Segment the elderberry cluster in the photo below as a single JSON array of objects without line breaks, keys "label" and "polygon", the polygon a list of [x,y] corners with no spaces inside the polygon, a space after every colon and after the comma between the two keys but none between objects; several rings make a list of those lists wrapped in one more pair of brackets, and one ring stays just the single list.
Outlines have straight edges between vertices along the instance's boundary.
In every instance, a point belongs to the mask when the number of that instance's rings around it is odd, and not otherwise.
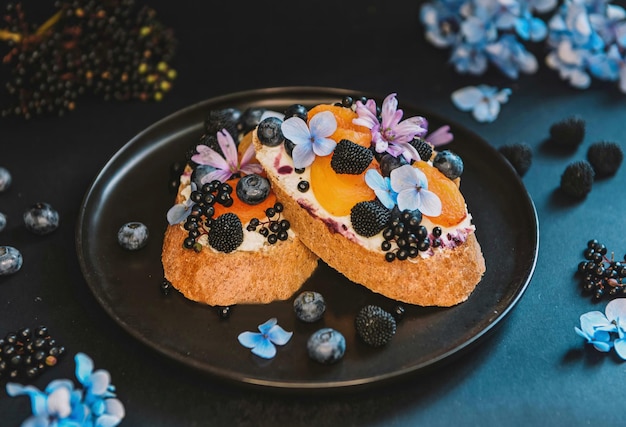
[{"label": "elderberry cluster", "polygon": [[280,214],[283,210],[283,206],[280,202],[276,202],[273,207],[270,207],[265,210],[268,220],[263,222],[256,218],[251,219],[247,227],[247,231],[256,231],[257,229],[260,234],[265,237],[270,244],[274,244],[278,241],[284,241],[288,239],[288,231],[290,228],[290,223],[287,219],[281,218]]},{"label": "elderberry cluster", "polygon": [[42,325],[33,329],[26,327],[22,328],[17,331],[7,333],[4,338],[0,338],[0,380],[6,379],[13,380],[20,378],[34,379],[47,369],[57,364],[59,358],[65,354],[65,348],[57,343],[55,339],[51,337],[47,327]]},{"label": "elderberry cluster", "polygon": [[196,240],[201,236],[207,233],[212,226],[214,221],[215,207],[215,202],[227,207],[231,206],[234,202],[232,195],[233,187],[227,183],[223,183],[218,180],[214,180],[210,182],[203,184],[199,190],[195,190],[191,192],[190,197],[192,204],[189,216],[185,219],[184,228],[188,233],[188,237],[183,242],[183,246],[187,249],[193,249],[197,252],[201,251],[202,245]]},{"label": "elderberry cluster", "polygon": [[398,215],[394,215],[383,231],[383,236],[384,240],[381,244],[381,249],[386,252],[384,257],[387,261],[391,262],[397,259],[401,261],[418,256],[419,252],[423,252],[428,250],[432,247],[438,247],[442,244],[440,238],[442,231],[440,227],[434,227],[432,231],[432,242],[428,230],[422,223],[422,213],[418,210],[413,211],[405,210]]},{"label": "elderberry cluster", "polygon": [[584,261],[579,262],[577,273],[581,278],[583,291],[591,294],[594,299],[598,300],[606,296],[611,298],[626,295],[626,254],[623,261],[615,260],[613,254],[609,258],[606,246],[595,239],[588,241],[587,246],[583,252]]}]

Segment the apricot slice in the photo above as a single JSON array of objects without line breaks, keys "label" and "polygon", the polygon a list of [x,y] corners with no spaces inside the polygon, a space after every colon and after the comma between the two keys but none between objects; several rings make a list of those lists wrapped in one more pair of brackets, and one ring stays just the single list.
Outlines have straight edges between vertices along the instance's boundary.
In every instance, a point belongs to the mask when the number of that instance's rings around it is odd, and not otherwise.
[{"label": "apricot slice", "polygon": [[[310,168],[311,175],[310,179],[311,189],[321,206],[333,215],[340,216],[349,215],[352,208],[356,203],[368,200],[372,200],[376,197],[374,191],[366,184],[364,176],[366,171],[359,175],[343,174],[337,174],[332,168],[330,164],[332,156],[317,156]],[[373,161],[370,167],[376,167],[376,162]]]},{"label": "apricot slice", "polygon": [[426,175],[428,182],[428,189],[439,196],[442,203],[442,211],[440,215],[436,217],[432,217],[424,216],[430,219],[433,223],[448,227],[458,224],[466,217],[466,207],[465,200],[456,183],[448,178],[435,167],[423,161],[417,161],[413,165],[420,169]]},{"label": "apricot slice", "polygon": [[331,111],[337,120],[337,130],[329,137],[338,143],[342,139],[348,139],[355,143],[356,143],[365,147],[369,147],[371,143],[371,133],[369,129],[363,126],[355,125],[352,121],[359,116],[353,111],[351,109],[340,106],[329,104],[319,104],[308,111],[308,117],[309,121],[315,114],[325,111]]},{"label": "apricot slice", "polygon": [[262,202],[256,205],[251,205],[243,202],[236,194],[236,187],[240,178],[234,178],[226,181],[233,189],[231,195],[233,199],[233,203],[230,207],[226,207],[216,202],[214,205],[215,210],[214,217],[215,218],[225,213],[230,212],[235,213],[240,219],[244,226],[253,218],[262,219],[266,217],[265,210],[270,207],[273,207],[276,202],[276,195],[271,191],[267,198]]},{"label": "apricot slice", "polygon": [[[244,135],[239,143],[237,150],[239,159],[241,159],[246,151],[252,143],[252,130]],[[258,163],[257,157],[253,157],[250,162],[253,163]]]}]

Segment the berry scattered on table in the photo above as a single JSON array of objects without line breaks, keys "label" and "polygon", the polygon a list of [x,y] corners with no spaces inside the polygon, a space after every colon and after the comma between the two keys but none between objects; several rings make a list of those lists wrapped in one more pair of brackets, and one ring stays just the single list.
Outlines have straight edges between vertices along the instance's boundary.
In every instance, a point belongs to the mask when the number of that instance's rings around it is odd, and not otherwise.
[{"label": "berry scattered on table", "polygon": [[321,293],[313,291],[303,291],[294,299],[293,308],[297,318],[304,322],[310,323],[315,322],[322,318],[326,308],[326,303]]},{"label": "berry scattered on table", "polygon": [[442,173],[448,178],[452,180],[457,178],[462,175],[464,168],[464,164],[460,156],[453,152],[449,150],[445,150],[438,152],[433,160],[433,165]]},{"label": "berry scattered on table", "polygon": [[575,116],[571,116],[553,124],[550,128],[550,141],[553,145],[572,149],[578,147],[583,141],[585,134],[586,123],[581,117]]},{"label": "berry scattered on table", "polygon": [[367,344],[373,347],[380,347],[386,345],[396,333],[396,321],[393,315],[377,305],[366,305],[357,314],[355,320],[355,324],[357,335]]},{"label": "berry scattered on table", "polygon": [[7,190],[11,184],[12,180],[12,177],[9,171],[9,170],[4,167],[0,167],[0,192],[3,192]]},{"label": "berry scattered on table", "polygon": [[519,176],[524,176],[531,166],[533,154],[532,149],[527,143],[514,143],[499,147],[498,151],[506,158],[516,171]]},{"label": "berry scattered on table", "polygon": [[15,273],[20,270],[23,264],[23,258],[21,252],[17,249],[11,246],[0,246],[0,275],[9,275]]},{"label": "berry scattered on table", "polygon": [[141,222],[133,221],[134,222],[129,222],[121,226],[117,235],[118,243],[125,249],[133,251],[138,250],[146,246],[149,236],[149,230],[147,226]]},{"label": "berry scattered on table", "polygon": [[311,335],[307,342],[307,350],[310,358],[322,364],[332,364],[337,362],[344,356],[346,349],[346,344],[345,337],[338,331],[332,328],[327,327],[318,330]]},{"label": "berry scattered on table", "polygon": [[587,152],[587,159],[592,166],[597,176],[602,177],[612,176],[617,172],[623,160],[623,152],[619,144],[609,141],[599,141],[590,145]]},{"label": "berry scattered on table", "polygon": [[27,209],[24,213],[23,218],[26,228],[34,234],[43,235],[49,234],[57,229],[59,225],[59,214],[50,204],[43,202],[38,202]]},{"label": "berry scattered on table", "polygon": [[564,171],[561,177],[560,188],[564,193],[575,198],[582,199],[591,191],[593,182],[595,177],[595,173],[591,164],[585,160],[579,160],[569,164]]},{"label": "berry scattered on table", "polygon": [[41,325],[33,329],[26,327],[21,328],[17,331],[9,332],[0,340],[0,381],[4,380],[13,381],[17,379],[34,379],[40,375],[49,368],[56,365],[58,361],[65,353],[65,348],[56,341],[50,334],[46,326]]}]

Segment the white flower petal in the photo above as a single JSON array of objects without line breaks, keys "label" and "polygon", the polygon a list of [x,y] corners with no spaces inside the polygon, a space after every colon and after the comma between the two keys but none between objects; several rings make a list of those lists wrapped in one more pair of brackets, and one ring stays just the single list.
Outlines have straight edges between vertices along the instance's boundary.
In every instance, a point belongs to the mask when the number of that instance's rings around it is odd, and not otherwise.
[{"label": "white flower petal", "polygon": [[473,109],[480,101],[484,96],[481,90],[474,86],[468,86],[457,90],[453,92],[451,96],[452,100],[456,107],[464,111],[468,111]]},{"label": "white flower petal", "polygon": [[428,190],[422,189],[420,192],[420,202],[418,208],[424,215],[434,217],[441,215],[442,209],[442,205],[441,201],[438,196],[434,193]]},{"label": "white flower petal", "polygon": [[397,202],[398,207],[401,211],[405,210],[409,210],[413,211],[419,208],[421,196],[415,187],[403,190],[398,193]]},{"label": "white flower petal", "polygon": [[249,348],[253,348],[259,345],[265,339],[261,333],[255,332],[246,331],[239,334],[238,340],[242,346]]},{"label": "white flower petal", "polygon": [[615,321],[618,319],[626,319],[626,298],[617,298],[610,301],[605,308],[606,318],[609,322]]},{"label": "white flower petal", "polygon": [[329,111],[324,111],[314,115],[309,122],[310,132],[316,139],[322,137],[327,137],[331,135],[336,131],[337,127],[337,122],[335,117],[333,113]]},{"label": "white flower petal", "polygon": [[329,138],[316,138],[312,145],[313,152],[319,156],[327,156],[333,152],[337,144],[335,141]]},{"label": "white flower petal", "polygon": [[391,188],[395,191],[399,193],[404,190],[409,189],[414,190],[419,183],[418,176],[416,172],[417,169],[410,165],[404,165],[392,170],[390,174],[390,178]]},{"label": "white flower petal", "polygon": [[310,131],[305,121],[300,118],[296,117],[291,117],[283,122],[281,125],[281,130],[284,136],[295,144],[297,145],[302,144],[306,144],[310,143],[311,136]]}]

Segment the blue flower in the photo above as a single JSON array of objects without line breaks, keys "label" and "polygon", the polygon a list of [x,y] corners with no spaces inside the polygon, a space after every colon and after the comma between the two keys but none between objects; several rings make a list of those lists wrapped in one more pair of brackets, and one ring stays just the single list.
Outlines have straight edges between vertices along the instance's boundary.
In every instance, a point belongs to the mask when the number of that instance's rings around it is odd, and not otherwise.
[{"label": "blue flower", "polygon": [[591,311],[580,316],[580,328],[575,326],[575,332],[598,350],[602,352],[607,352],[614,348],[619,357],[626,360],[626,298],[619,298],[613,300],[608,303],[605,309],[605,314],[599,311]]},{"label": "blue flower", "polygon": [[410,165],[403,165],[391,171],[390,176],[391,189],[397,193],[397,204],[400,211],[407,210],[418,210],[427,216],[436,217],[441,214],[442,206],[441,201],[436,194],[428,190],[428,182],[425,174],[417,168]]},{"label": "blue flower", "polygon": [[511,92],[511,89],[506,88],[499,91],[496,87],[485,85],[480,85],[476,86],[468,86],[457,90],[452,93],[452,100],[456,107],[464,111],[472,111],[473,117],[480,122],[493,122],[500,113],[500,103],[506,103]]},{"label": "blue flower", "polygon": [[291,338],[294,332],[288,332],[278,325],[276,318],[272,318],[258,326],[259,332],[244,332],[238,335],[239,342],[245,347],[252,349],[252,353],[260,357],[267,359],[273,358],[276,354],[276,350],[275,345],[285,345]]},{"label": "blue flower", "polygon": [[310,120],[308,126],[305,121],[297,117],[292,117],[284,121],[281,126],[284,136],[295,144],[292,155],[295,168],[304,168],[312,164],[316,156],[326,156],[332,153],[337,143],[329,137],[336,131],[337,123],[335,118],[331,111],[323,111],[313,116]]},{"label": "blue flower", "polygon": [[125,416],[124,406],[118,399],[114,398],[113,388],[110,384],[110,376],[108,372],[101,370],[93,372],[93,363],[89,357],[82,353],[78,353],[75,357],[76,365],[76,374],[84,388],[76,389],[70,380],[52,380],[43,392],[33,386],[25,386],[14,383],[7,383],[6,388],[8,396],[28,395],[31,401],[32,415],[22,423],[21,427],[113,427],[118,425]]},{"label": "blue flower", "polygon": [[422,137],[427,133],[427,122],[422,116],[416,116],[403,120],[403,111],[397,108],[398,104],[395,92],[385,97],[381,110],[381,120],[378,119],[376,104],[373,99],[368,99],[364,105],[360,100],[356,102],[356,111],[358,118],[354,119],[353,123],[370,129],[372,136],[372,143],[377,153],[386,152],[396,157],[402,155],[408,160],[419,160],[419,155],[410,142],[415,136]]},{"label": "blue flower", "polygon": [[391,188],[391,182],[389,177],[383,177],[376,169],[369,169],[365,174],[365,182],[374,192],[379,200],[387,209],[391,209],[396,205],[397,193]]},{"label": "blue flower", "polygon": [[[194,204],[195,204],[191,198],[187,198],[184,202],[176,204],[169,209],[166,216],[169,224],[171,225],[178,224],[184,221],[190,214]],[[196,191],[197,187],[196,183],[192,181],[190,185],[191,192]]]}]

